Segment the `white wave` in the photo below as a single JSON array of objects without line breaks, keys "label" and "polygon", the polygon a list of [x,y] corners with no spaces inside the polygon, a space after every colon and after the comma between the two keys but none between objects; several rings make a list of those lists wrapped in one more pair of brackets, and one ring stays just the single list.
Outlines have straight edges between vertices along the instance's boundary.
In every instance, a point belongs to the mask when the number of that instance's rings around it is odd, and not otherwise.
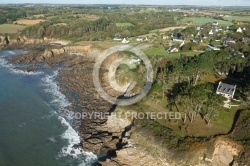
[{"label": "white wave", "polygon": [[13,66],[14,65],[8,64],[8,63],[4,58],[0,58],[0,65],[4,67],[9,68]]},{"label": "white wave", "polygon": [[9,69],[11,72],[11,73],[16,74],[31,75],[39,75],[44,73],[42,72],[37,72],[29,71],[31,72],[21,70],[15,69],[15,66],[14,65],[7,62],[4,58],[0,58],[0,66],[2,66]]},{"label": "white wave", "polygon": [[29,71],[30,72],[26,71],[20,70],[12,68],[11,71],[12,73],[17,74],[30,75],[40,75],[45,73],[40,71],[39,72]]},{"label": "white wave", "polygon": [[81,140],[80,136],[79,135],[70,125],[63,117],[59,117],[60,121],[61,119],[62,126],[63,124],[66,128],[67,126],[67,130],[61,135],[63,139],[67,139],[69,143],[68,146],[64,147],[59,155],[64,156],[70,155],[76,158],[79,157],[83,157],[84,161],[79,165],[85,165],[85,164],[95,160],[97,160],[97,156],[94,154],[90,152],[86,152],[81,148],[74,147],[74,145],[76,145],[80,144]]},{"label": "white wave", "polygon": [[51,93],[53,97],[53,99],[50,104],[54,105],[55,106],[60,110],[62,110],[71,105],[71,104],[68,100],[65,95],[60,92],[60,89],[55,80],[58,74],[58,70],[57,70],[51,75],[47,75],[42,79],[47,87],[44,92]]},{"label": "white wave", "polygon": [[80,144],[81,139],[79,135],[78,134],[63,117],[59,116],[59,119],[64,126],[67,127],[67,130],[61,135],[63,139],[67,139],[69,143],[69,145],[68,146],[63,148],[62,153],[65,154],[70,154],[77,155],[79,151],[72,148],[74,147],[72,146]]},{"label": "white wave", "polygon": [[46,88],[45,91],[52,94],[53,98],[50,104],[54,106],[59,110],[57,111],[62,111],[63,109],[63,115],[58,117],[59,121],[60,120],[61,124],[67,128],[65,132],[61,135],[61,138],[66,140],[68,141],[68,145],[64,147],[63,148],[59,154],[58,157],[72,156],[72,157],[77,159],[78,158],[83,160],[81,165],[85,165],[85,164],[97,159],[96,155],[90,152],[86,152],[81,148],[77,148],[73,146],[80,144],[81,140],[81,138],[78,133],[78,132],[73,129],[69,122],[70,121],[74,120],[74,113],[66,108],[72,104],[68,101],[68,100],[65,95],[60,92],[60,89],[58,85],[57,86],[56,78],[58,75],[58,70],[55,70],[52,75],[47,75],[42,79],[45,83]]},{"label": "white wave", "polygon": [[15,55],[16,53],[13,51],[9,51],[7,52],[11,55]]}]

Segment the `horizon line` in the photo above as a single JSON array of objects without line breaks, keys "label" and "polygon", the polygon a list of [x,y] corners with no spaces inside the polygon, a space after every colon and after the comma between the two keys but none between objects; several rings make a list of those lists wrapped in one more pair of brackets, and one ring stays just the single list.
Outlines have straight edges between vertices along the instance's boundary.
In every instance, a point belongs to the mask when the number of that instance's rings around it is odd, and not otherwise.
[{"label": "horizon line", "polygon": [[134,6],[138,5],[145,6],[188,6],[205,7],[243,7],[247,8],[248,6],[250,9],[250,4],[249,6],[233,5],[229,5],[225,6],[221,5],[197,5],[191,4],[193,5],[185,4],[178,4],[180,5],[176,4],[128,4],[124,3],[112,4],[107,4],[99,3],[101,4],[95,3],[51,3],[45,2],[47,3],[40,2],[36,2],[38,3],[0,3],[0,5],[21,5],[30,4],[34,5],[36,4],[43,5],[41,4],[46,5],[127,5]]}]

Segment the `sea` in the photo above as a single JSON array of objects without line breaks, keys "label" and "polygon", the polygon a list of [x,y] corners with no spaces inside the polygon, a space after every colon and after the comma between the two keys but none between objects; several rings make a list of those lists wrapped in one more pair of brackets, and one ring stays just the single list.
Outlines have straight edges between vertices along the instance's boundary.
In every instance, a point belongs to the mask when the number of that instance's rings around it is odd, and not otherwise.
[{"label": "sea", "polygon": [[44,69],[39,71],[27,72],[18,69],[19,65],[8,64],[6,59],[12,56],[25,53],[23,50],[0,50],[0,166],[91,166],[96,162],[97,156],[90,152],[86,152],[81,149],[72,147],[76,144],[79,144],[81,140],[79,133],[74,129],[78,127],[74,125],[73,113],[70,109],[71,103],[61,91],[58,85],[58,74],[62,68]]}]

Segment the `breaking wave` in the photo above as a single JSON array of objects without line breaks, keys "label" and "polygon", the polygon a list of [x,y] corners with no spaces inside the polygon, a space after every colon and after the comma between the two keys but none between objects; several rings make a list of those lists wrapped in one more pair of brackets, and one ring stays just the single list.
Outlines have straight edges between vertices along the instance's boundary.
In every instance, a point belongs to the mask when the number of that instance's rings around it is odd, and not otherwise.
[{"label": "breaking wave", "polygon": [[0,66],[2,66],[10,70],[11,73],[16,74],[31,75],[39,75],[44,73],[40,71],[37,72],[29,71],[30,72],[26,71],[15,69],[16,66],[12,64],[8,63],[6,59],[2,57],[0,57]]},{"label": "breaking wave", "polygon": [[66,128],[65,132],[61,134],[61,138],[68,141],[68,145],[62,148],[62,149],[58,156],[59,158],[68,156],[72,156],[75,160],[81,161],[80,165],[86,165],[86,164],[96,160],[97,156],[94,154],[90,152],[85,152],[82,148],[76,147],[75,146],[80,144],[81,142],[81,138],[76,130],[74,130],[70,123],[74,120],[73,116],[73,112],[68,109],[68,107],[72,105],[71,104],[68,100],[65,95],[60,92],[60,89],[57,82],[56,81],[57,75],[58,77],[59,70],[55,70],[51,75],[47,75],[42,79],[46,86],[45,92],[50,93],[51,93],[52,97],[53,97],[50,103],[50,104],[58,110],[55,111],[59,112],[59,116],[58,118],[63,126]]}]

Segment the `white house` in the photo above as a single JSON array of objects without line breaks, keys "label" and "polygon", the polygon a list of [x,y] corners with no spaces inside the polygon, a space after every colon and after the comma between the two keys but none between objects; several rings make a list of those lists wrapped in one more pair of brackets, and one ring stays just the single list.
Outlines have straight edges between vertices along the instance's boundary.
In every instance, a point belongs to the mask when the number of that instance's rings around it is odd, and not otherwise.
[{"label": "white house", "polygon": [[140,64],[142,61],[141,59],[137,58],[132,58],[130,62],[131,64],[134,63]]},{"label": "white house", "polygon": [[214,33],[212,29],[211,29],[209,33],[211,35],[215,34]]},{"label": "white house", "polygon": [[138,37],[136,40],[136,41],[141,42],[145,41],[144,40],[144,38],[142,37]]},{"label": "white house", "polygon": [[209,43],[207,46],[210,50],[217,51],[221,49],[210,45]]},{"label": "white house", "polygon": [[126,44],[130,42],[129,38],[124,38],[122,41],[122,43]]},{"label": "white house", "polygon": [[239,27],[236,32],[242,33],[243,31],[241,27]]},{"label": "white house", "polygon": [[136,41],[141,42],[148,41],[148,38],[146,37],[137,37]]},{"label": "white house", "polygon": [[224,83],[223,84],[220,80],[218,87],[217,88],[216,94],[218,94],[222,95],[226,98],[229,99],[233,99],[236,89],[236,85],[232,85]]},{"label": "white house", "polygon": [[200,38],[194,38],[192,41],[195,43],[203,43],[203,40]]},{"label": "white house", "polygon": [[237,42],[231,39],[227,39],[222,43],[226,46],[230,46],[228,45],[232,44]]}]

